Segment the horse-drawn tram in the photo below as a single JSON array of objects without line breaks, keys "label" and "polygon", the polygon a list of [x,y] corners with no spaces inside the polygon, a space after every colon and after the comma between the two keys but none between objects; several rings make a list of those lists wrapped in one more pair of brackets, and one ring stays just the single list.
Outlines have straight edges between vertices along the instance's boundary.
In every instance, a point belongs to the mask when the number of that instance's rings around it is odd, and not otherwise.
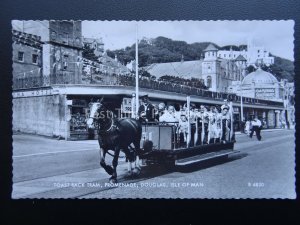
[{"label": "horse-drawn tram", "polygon": [[[155,111],[148,103],[141,107],[144,111],[137,112],[138,117],[128,118],[117,118],[112,111],[106,107],[102,100],[90,104],[90,111],[87,123],[90,127],[96,128],[98,132],[98,138],[100,149],[100,164],[111,177],[111,182],[117,182],[117,168],[120,151],[125,153],[128,163],[128,173],[139,173],[140,167],[139,159],[142,159],[146,165],[155,164],[170,166],[182,166],[193,163],[215,158],[226,157],[230,154],[235,153],[234,148],[234,140],[232,103],[222,105],[221,112],[213,108],[208,112],[202,105],[199,112],[193,111],[190,107],[189,97],[186,108],[181,110],[180,114],[176,116],[174,107],[170,106],[162,112],[158,120],[151,122],[150,119],[155,117]],[[113,157],[112,166],[106,164],[105,157],[109,150],[114,151]],[[175,118],[180,116],[180,120]],[[147,116],[150,116],[148,121]]]}]

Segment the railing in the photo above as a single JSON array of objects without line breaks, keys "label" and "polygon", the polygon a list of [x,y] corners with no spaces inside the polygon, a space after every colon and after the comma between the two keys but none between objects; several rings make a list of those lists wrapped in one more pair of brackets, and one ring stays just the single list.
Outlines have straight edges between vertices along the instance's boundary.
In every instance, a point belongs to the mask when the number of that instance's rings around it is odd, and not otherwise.
[{"label": "railing", "polygon": [[[193,95],[202,97],[210,99],[217,99],[215,100],[227,99],[233,102],[240,102],[241,97],[235,94],[228,93],[214,92],[203,89],[188,86],[184,85],[176,84],[169,82],[161,82],[153,80],[147,79],[139,79],[139,87],[142,88],[152,89],[156,90],[172,92],[178,93],[186,95]],[[247,97],[243,97],[243,102],[246,103],[253,104],[270,105],[279,106],[283,106],[283,102],[278,102],[266,100],[251,98]],[[134,77],[124,76],[120,76],[116,79],[115,83],[119,85],[126,86],[135,86],[135,81]]]},{"label": "railing", "polygon": [[[143,78],[139,80],[139,88],[145,88],[155,90],[177,93],[185,95],[190,95],[199,96],[203,98],[213,99],[217,100],[226,99],[233,102],[240,102],[241,97],[234,94],[217,92],[213,92],[203,89],[195,87],[191,87],[186,85],[173,83],[172,82],[151,80],[150,79]],[[98,76],[85,77],[85,82],[100,85],[128,86],[133,87],[135,86],[135,77],[131,76],[123,75],[109,75],[102,78]],[[44,82],[43,77],[27,77],[23,78],[17,78],[13,79],[13,89],[15,90],[19,89],[40,87],[45,86]],[[74,73],[64,71],[64,72],[51,75],[49,85],[54,84],[75,84],[75,78]],[[283,106],[283,102],[278,102],[253,98],[243,97],[243,101],[244,103],[264,105]]]},{"label": "railing", "polygon": [[[157,150],[177,150],[185,148],[207,145],[208,144],[216,144],[233,141],[234,133],[231,138],[230,134],[230,130],[224,128],[224,131],[221,124],[219,128],[218,127],[219,136],[209,136],[212,132],[212,124],[211,126],[199,123],[198,125],[191,125],[190,132],[188,135],[190,135],[189,140],[185,140],[183,133],[179,132],[178,125],[179,127],[179,122],[150,122],[143,124],[143,128],[142,141],[149,140],[153,142],[153,148]],[[168,133],[161,131],[165,128],[170,128]],[[224,123],[221,120],[220,123]],[[211,123],[211,121],[208,122]]]},{"label": "railing", "polygon": [[13,88],[14,90],[21,89],[33,88],[42,87],[43,85],[43,78],[41,77],[26,77],[24,78],[14,78],[13,81]]},{"label": "railing", "polygon": [[69,72],[65,71],[64,72],[53,74],[52,73],[50,80],[52,85],[53,84],[75,84],[76,82],[75,77],[73,72]]}]

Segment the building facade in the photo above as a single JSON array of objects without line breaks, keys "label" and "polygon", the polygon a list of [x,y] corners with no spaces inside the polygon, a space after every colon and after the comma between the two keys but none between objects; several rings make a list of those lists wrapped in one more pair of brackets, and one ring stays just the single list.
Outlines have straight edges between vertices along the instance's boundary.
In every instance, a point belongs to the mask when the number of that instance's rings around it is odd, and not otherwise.
[{"label": "building facade", "polygon": [[[284,104],[284,110],[277,111],[278,115],[278,119],[283,127],[287,123],[292,126],[295,124],[294,111],[294,83],[289,83],[285,80],[278,81],[275,76],[268,72],[264,71],[259,67],[257,70],[249,74],[241,81],[235,82],[229,87],[229,91],[243,97],[248,98],[252,98],[280,102]],[[263,119],[266,115],[261,115]],[[248,115],[245,116],[248,117]]]},{"label": "building facade", "polygon": [[214,45],[210,44],[204,51],[204,59],[199,60],[187,61],[174,62],[166,63],[160,63],[152,64],[144,68],[145,70],[158,79],[162,76],[167,75],[185,78],[188,79],[195,78],[201,80],[205,86],[207,86],[210,91],[219,92],[228,92],[227,88],[231,85],[233,81],[241,81],[245,75],[246,61],[241,55],[234,60],[223,59],[219,58],[217,54],[218,50]]},{"label": "building facade", "polygon": [[249,65],[255,66],[258,64],[264,64],[268,66],[274,64],[274,57],[270,56],[270,52],[263,46],[257,46],[250,41],[248,41],[247,48],[239,51],[232,50],[232,48],[229,50],[218,50],[217,53],[218,57],[224,59],[232,60],[236,59],[239,55],[243,56],[246,60],[247,66],[251,66]]},{"label": "building facade", "polygon": [[82,51],[81,28],[81,22],[67,21],[21,21],[21,23],[13,23],[13,27],[20,30],[13,32],[13,90],[13,128],[14,130],[51,136],[65,136],[66,126],[66,122],[67,104],[65,95],[53,93],[52,85],[61,84],[71,84],[75,85],[81,83],[81,66],[80,62]]},{"label": "building facade", "polygon": [[[119,117],[130,116],[132,111],[131,104],[132,96],[135,91],[135,77],[130,74],[114,72],[101,74],[98,78],[91,76],[91,82],[86,81],[86,76],[83,71],[84,64],[89,65],[93,62],[86,63],[86,59],[82,59],[82,51],[81,26],[80,22],[64,21],[40,21],[33,21],[37,23],[29,25],[25,22],[22,31],[13,31],[13,62],[14,66],[13,77],[13,130],[23,132],[49,136],[61,137],[69,140],[88,139],[95,138],[95,133],[87,128],[86,120],[89,116],[89,103],[103,97],[107,106],[115,112]],[[241,112],[240,103],[241,97],[233,93],[225,93],[212,91],[213,87],[209,90],[168,82],[162,82],[145,78],[139,78],[140,95],[148,94],[150,99],[154,104],[162,102],[166,104],[185,104],[187,96],[191,96],[191,101],[199,107],[201,103],[209,106],[222,104],[225,98],[233,102],[235,123],[238,129]],[[208,49],[206,53],[210,53],[206,59],[186,62],[182,61],[171,64],[154,65],[151,69],[166,67],[166,71],[159,70],[161,75],[171,69],[175,73],[203,79],[208,85],[210,75],[212,84],[214,78],[223,80],[222,75],[228,75],[223,79],[239,80],[243,77],[238,71],[238,62],[229,60],[224,65],[220,59],[215,58],[215,50]],[[272,101],[248,97],[243,97],[244,107],[244,113],[261,115],[265,120],[270,121],[265,125],[270,128],[281,126],[276,114],[285,110],[282,102]],[[103,66],[114,65],[118,66],[118,60],[107,57],[97,65],[91,65],[97,68]],[[23,31],[32,27],[32,34]],[[205,64],[207,71],[202,73]],[[33,74],[36,69],[39,73]],[[211,65],[210,71],[207,65]],[[129,70],[125,66],[124,71]]]}]

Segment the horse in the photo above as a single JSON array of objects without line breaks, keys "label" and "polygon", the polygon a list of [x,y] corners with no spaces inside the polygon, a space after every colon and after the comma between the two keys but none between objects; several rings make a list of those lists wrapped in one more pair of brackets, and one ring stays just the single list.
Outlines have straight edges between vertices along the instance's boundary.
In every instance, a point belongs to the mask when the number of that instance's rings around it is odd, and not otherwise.
[{"label": "horse", "polygon": [[[122,118],[120,119],[116,118],[112,111],[107,109],[103,103],[103,99],[99,100],[101,101],[90,103],[90,112],[89,117],[87,121],[87,125],[91,128],[94,126],[98,132],[98,140],[100,148],[100,164],[111,177],[108,179],[112,183],[117,183],[117,168],[119,155],[120,151],[124,152],[128,161],[128,176],[137,175],[140,173],[139,160],[139,155],[141,152],[140,148],[140,144],[142,133],[142,127],[141,123],[137,120],[132,118]],[[112,166],[106,164],[105,159],[106,152],[107,154],[109,149],[114,151]],[[134,164],[134,169],[132,169],[132,164]],[[132,146],[133,143],[134,149]]]}]

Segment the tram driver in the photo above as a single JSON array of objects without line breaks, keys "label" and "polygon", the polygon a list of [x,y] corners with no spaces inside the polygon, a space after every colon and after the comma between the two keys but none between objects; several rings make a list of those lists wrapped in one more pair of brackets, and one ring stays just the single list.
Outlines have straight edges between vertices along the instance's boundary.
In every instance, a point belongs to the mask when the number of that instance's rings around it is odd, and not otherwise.
[{"label": "tram driver", "polygon": [[139,119],[144,122],[153,122],[155,120],[155,116],[154,114],[155,110],[154,107],[149,101],[148,95],[144,95],[143,97],[142,95],[142,102],[141,106],[140,106],[138,111]]}]

